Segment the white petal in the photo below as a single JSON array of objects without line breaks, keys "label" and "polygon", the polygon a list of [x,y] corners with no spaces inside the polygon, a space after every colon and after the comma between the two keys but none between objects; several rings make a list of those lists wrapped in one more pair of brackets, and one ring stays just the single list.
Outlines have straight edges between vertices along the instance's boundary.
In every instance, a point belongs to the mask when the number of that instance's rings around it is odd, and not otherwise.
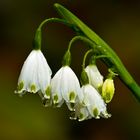
[{"label": "white petal", "polygon": [[85,106],[81,103],[77,103],[75,106],[75,113],[73,114],[72,115],[71,119],[77,119],[78,117],[78,121],[82,121],[85,120],[93,118],[92,117],[89,112],[86,106]]},{"label": "white petal", "polygon": [[61,92],[61,86],[62,72],[62,70],[63,72],[62,67],[54,76],[51,81],[51,91],[54,104],[60,104],[63,100]]},{"label": "white petal", "polygon": [[40,88],[43,94],[44,92],[44,95],[47,89],[50,85],[51,75],[52,73],[50,68],[46,60],[41,51],[40,52],[38,55],[38,74],[37,72],[38,76],[38,80]]},{"label": "white petal", "polygon": [[19,77],[18,84],[21,82],[25,83],[24,84],[23,90],[30,91],[31,89],[31,85],[36,84],[36,77],[35,72],[36,74],[37,68],[36,70],[37,63],[36,59],[37,55],[36,51],[32,51],[29,55],[25,61],[21,71],[21,73]]},{"label": "white petal", "polygon": [[63,67],[61,86],[62,94],[62,95],[66,102],[70,102],[74,103],[76,99],[76,96],[80,94],[80,85],[79,81],[77,77],[70,67],[67,66]]},{"label": "white petal", "polygon": [[80,89],[80,85],[78,79],[75,74],[69,66],[64,66],[56,73],[51,82],[52,92],[53,99],[56,94],[58,98],[58,103],[62,101],[62,100],[66,100],[65,101],[67,105],[70,110],[73,110],[74,105],[75,101],[76,103],[77,95],[79,95],[81,91]]},{"label": "white petal", "polygon": [[98,118],[99,116],[102,112],[106,112],[106,105],[103,100],[101,96],[97,91],[95,88],[88,84],[88,85],[83,86],[82,89],[84,96],[84,101],[83,101],[84,103],[87,107],[91,115],[92,116]]},{"label": "white petal", "polygon": [[20,83],[23,83],[23,88],[18,91],[18,93],[20,93],[24,91],[32,92],[35,93],[39,91],[40,89],[43,93],[44,92],[46,88],[50,85],[51,71],[49,67],[45,58],[40,50],[33,50],[29,55],[25,61],[20,74],[18,82],[18,85],[20,85]]},{"label": "white petal", "polygon": [[80,96],[80,92],[81,92],[80,88],[80,84],[78,79],[77,77],[71,68],[67,66],[65,66],[64,68],[63,66],[62,80],[61,85],[62,83],[62,95],[66,102],[76,103],[75,102],[78,94],[79,97]]},{"label": "white petal", "polygon": [[80,112],[78,116],[79,120],[77,121],[82,121],[87,119],[89,115],[89,112],[86,107],[84,107],[80,109]]},{"label": "white petal", "polygon": [[103,82],[103,77],[100,73],[96,65],[88,65],[85,70],[86,71],[89,78],[89,83],[95,87],[97,89],[102,86]]}]

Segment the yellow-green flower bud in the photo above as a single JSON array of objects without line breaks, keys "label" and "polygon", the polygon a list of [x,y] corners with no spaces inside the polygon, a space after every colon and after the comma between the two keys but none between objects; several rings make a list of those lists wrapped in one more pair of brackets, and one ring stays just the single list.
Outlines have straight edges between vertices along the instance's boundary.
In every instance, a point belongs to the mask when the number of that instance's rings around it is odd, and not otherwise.
[{"label": "yellow-green flower bud", "polygon": [[103,84],[102,91],[102,96],[105,102],[108,103],[111,101],[114,95],[115,87],[114,88],[114,83],[113,79],[106,79]]}]

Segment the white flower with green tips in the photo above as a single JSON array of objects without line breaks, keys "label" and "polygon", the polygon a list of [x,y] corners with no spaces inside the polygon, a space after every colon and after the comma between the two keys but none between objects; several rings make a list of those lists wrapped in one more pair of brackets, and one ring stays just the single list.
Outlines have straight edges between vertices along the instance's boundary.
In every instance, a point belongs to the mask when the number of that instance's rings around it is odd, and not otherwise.
[{"label": "white flower with green tips", "polygon": [[85,69],[85,70],[87,73],[89,80],[89,84],[90,84],[96,88],[96,89],[100,89],[102,87],[103,81],[103,77],[100,73],[96,65],[95,64],[92,64],[88,65]]},{"label": "white flower with green tips", "polygon": [[20,74],[18,82],[18,87],[16,93],[19,93],[21,96],[24,92],[28,92],[35,93],[39,91],[40,91],[44,94],[46,94],[47,98],[50,98],[50,83],[51,75],[52,73],[50,68],[41,50],[33,50],[29,55],[25,61]]},{"label": "white flower with green tips", "polygon": [[54,76],[51,81],[51,90],[53,102],[55,106],[60,107],[64,101],[65,101],[67,105],[70,110],[73,110],[74,104],[76,103],[78,96],[80,96],[81,91],[79,81],[77,77],[73,71],[69,66],[63,66]]},{"label": "white flower with green tips", "polygon": [[79,116],[79,121],[84,121],[82,120],[93,118],[91,117],[98,119],[101,117],[99,116],[106,118],[110,117],[110,114],[107,113],[107,110],[106,105],[101,96],[95,88],[89,84],[84,85],[82,87],[83,99],[82,104],[83,102],[83,106],[80,108],[78,118]]}]

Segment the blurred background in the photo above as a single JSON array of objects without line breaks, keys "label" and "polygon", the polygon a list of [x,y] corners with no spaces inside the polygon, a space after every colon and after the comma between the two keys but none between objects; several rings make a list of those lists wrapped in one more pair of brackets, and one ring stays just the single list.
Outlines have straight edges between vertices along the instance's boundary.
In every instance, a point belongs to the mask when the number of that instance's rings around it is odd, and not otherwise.
[{"label": "blurred background", "polygon": [[[136,81],[140,84],[140,63],[139,59],[140,45],[140,2],[135,0],[134,1],[116,0],[56,0],[0,0],[0,49],[1,47],[0,56],[0,90],[0,140],[32,140],[30,139],[39,140],[100,140],[140,140],[140,105],[133,96],[132,94],[117,77],[115,81],[116,90],[115,95],[112,101],[108,106],[108,111],[112,114],[111,118],[107,120],[103,119],[97,120],[94,119],[82,122],[74,121],[69,120],[69,112],[64,104],[60,109],[51,107],[47,108],[43,107],[42,103],[38,95],[28,94],[21,98],[13,93],[16,88],[18,77],[23,63],[26,58],[32,49],[32,42],[35,31],[42,20],[51,17],[59,17],[52,5],[57,2],[64,5],[81,19],[107,42],[117,53],[122,60],[126,67],[133,76]],[[74,36],[74,32],[66,26],[54,23],[44,26],[43,35],[42,49],[54,74],[61,66],[61,62],[63,55],[66,50],[69,41]],[[86,48],[84,43],[76,42],[72,49],[72,67],[78,76],[80,75],[82,60]],[[103,63],[99,62],[98,65],[101,72],[105,75],[107,70]]]}]

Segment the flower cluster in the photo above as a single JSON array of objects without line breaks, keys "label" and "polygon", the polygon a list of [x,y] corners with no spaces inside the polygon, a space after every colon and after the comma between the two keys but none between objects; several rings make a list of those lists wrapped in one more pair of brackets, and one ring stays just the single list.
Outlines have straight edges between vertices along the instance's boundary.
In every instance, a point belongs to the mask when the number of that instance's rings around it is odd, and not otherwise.
[{"label": "flower cluster", "polygon": [[100,73],[96,65],[95,64],[91,64],[84,68],[82,73],[81,76],[81,82],[82,86],[81,88],[80,83],[76,75],[70,67],[69,65],[71,56],[69,51],[65,54],[63,62],[63,65],[54,76],[53,78],[51,77],[52,73],[50,68],[44,56],[41,51],[42,50],[33,50],[29,55],[24,63],[19,77],[17,91],[15,92],[21,95],[22,95],[27,92],[34,93],[41,93],[42,96],[48,104],[46,105],[53,105],[56,107],[61,107],[61,105],[65,102],[68,107],[68,108],[74,115],[70,118],[73,119],[77,119],[77,117],[79,121],[88,120],[86,119],[94,118],[98,119],[101,117],[105,118],[109,118],[111,115],[107,113],[107,104],[105,103],[109,103],[113,97],[114,93],[114,85],[113,81],[110,77],[104,81],[103,82],[103,77]]}]

